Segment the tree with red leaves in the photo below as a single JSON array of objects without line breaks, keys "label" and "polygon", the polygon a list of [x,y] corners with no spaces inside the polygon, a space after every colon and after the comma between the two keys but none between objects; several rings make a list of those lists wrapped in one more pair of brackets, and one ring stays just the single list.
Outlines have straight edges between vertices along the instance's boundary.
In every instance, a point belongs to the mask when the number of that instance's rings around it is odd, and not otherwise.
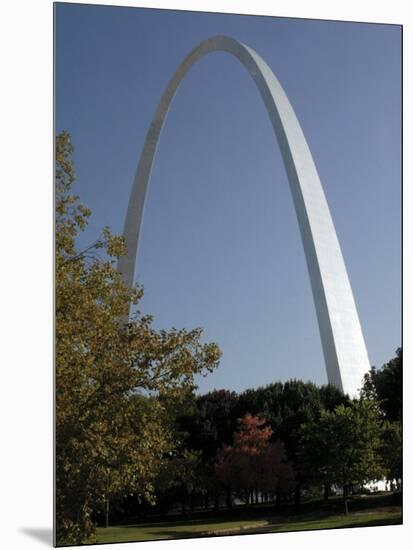
[{"label": "tree with red leaves", "polygon": [[238,421],[239,429],[234,433],[232,446],[224,446],[218,451],[215,466],[215,470],[218,480],[226,489],[228,509],[232,504],[232,491],[236,493],[249,503],[258,502],[258,495],[263,499],[268,500],[269,496],[277,495],[278,500],[282,492],[287,492],[294,484],[294,472],[291,464],[287,460],[283,442],[270,443],[273,431],[265,419],[261,419],[248,413]]}]

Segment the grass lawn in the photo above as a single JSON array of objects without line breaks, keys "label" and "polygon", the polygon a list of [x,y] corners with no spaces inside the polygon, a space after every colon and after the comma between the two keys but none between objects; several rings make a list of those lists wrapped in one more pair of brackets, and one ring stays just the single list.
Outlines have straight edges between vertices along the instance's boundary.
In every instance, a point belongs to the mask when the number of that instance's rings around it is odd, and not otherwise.
[{"label": "grass lawn", "polygon": [[347,516],[341,515],[333,515],[322,518],[315,519],[311,516],[307,520],[305,516],[273,517],[236,520],[201,519],[181,521],[117,526],[106,528],[97,528],[98,543],[115,542],[141,541],[224,535],[229,534],[277,532],[353,527],[401,524],[401,511],[393,508],[388,509],[374,510],[352,513]]},{"label": "grass lawn", "polygon": [[331,516],[324,519],[317,520],[285,522],[281,524],[272,525],[268,528],[268,532],[294,531],[344,528],[389,525],[396,525],[402,523],[401,511],[384,511],[382,512],[360,512],[343,516]]}]

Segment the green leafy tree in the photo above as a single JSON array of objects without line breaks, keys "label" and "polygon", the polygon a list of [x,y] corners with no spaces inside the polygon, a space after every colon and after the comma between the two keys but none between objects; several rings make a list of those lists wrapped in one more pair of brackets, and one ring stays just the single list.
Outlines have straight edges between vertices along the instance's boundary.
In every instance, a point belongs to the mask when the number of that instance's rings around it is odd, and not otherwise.
[{"label": "green leafy tree", "polygon": [[194,374],[206,374],[217,366],[221,352],[215,344],[200,344],[201,329],[157,331],[151,326],[152,318],[137,312],[128,324],[119,321],[127,315],[131,303],[137,304],[142,295],[142,288],[127,288],[115,267],[116,259],[125,252],[123,239],[112,235],[106,227],[99,239],[83,250],[77,248],[77,237],[85,228],[91,213],[72,192],[75,176],[71,157],[73,149],[69,134],[64,132],[56,138],[56,348],[56,503],[57,541],[58,545],[77,544],[93,540],[94,526],[91,516],[93,511],[106,506],[109,500],[120,495],[134,494],[148,501],[154,501],[154,484],[165,458],[175,447],[170,426],[169,405],[194,389]]},{"label": "green leafy tree", "polygon": [[205,463],[215,459],[216,452],[222,445],[231,443],[233,434],[237,427],[237,415],[235,417],[238,400],[238,396],[236,392],[225,390],[215,390],[194,398],[191,409],[187,415],[182,415],[179,419],[179,424],[182,430],[186,432],[188,436],[187,444],[192,448],[197,450],[202,451],[202,456]]},{"label": "green leafy tree", "polygon": [[386,478],[392,482],[395,481],[397,487],[401,489],[402,478],[403,474],[402,453],[402,427],[400,422],[394,422],[384,421],[382,428],[382,433],[380,451],[386,473]]},{"label": "green leafy tree", "polygon": [[349,488],[353,485],[361,485],[371,480],[382,478],[385,471],[380,455],[381,437],[381,425],[379,413],[376,403],[368,400],[353,401],[350,406],[339,405],[334,411],[322,411],[320,418],[315,422],[304,424],[301,429],[300,456],[300,462],[308,477],[314,481],[326,484],[335,484],[342,487],[345,512],[348,513],[347,497]]},{"label": "green leafy tree", "polygon": [[187,449],[182,447],[173,452],[164,460],[155,484],[155,488],[157,493],[157,500],[160,501],[160,507],[165,516],[170,505],[180,500],[182,511],[185,513],[188,501],[192,502],[193,495],[199,493],[200,480],[202,479],[202,463],[200,457],[200,452]]},{"label": "green leafy tree", "polygon": [[387,363],[380,369],[373,368],[365,375],[363,386],[361,393],[362,397],[377,400],[386,419],[390,421],[402,421],[402,384],[403,380],[402,371],[402,365],[403,361],[402,354],[402,348],[396,349],[396,356]]},{"label": "green leafy tree", "polygon": [[302,424],[316,421],[320,417],[322,410],[332,410],[340,404],[346,405],[350,402],[348,396],[343,395],[336,387],[329,385],[318,387],[312,383],[293,379],[283,383],[277,382],[261,388],[247,390],[239,395],[238,414],[241,418],[246,412],[256,415],[261,415],[268,419],[273,431],[272,441],[281,440],[285,445],[288,459],[294,463],[295,473],[295,503],[300,504],[302,490],[308,483],[306,472],[301,468],[298,456]]}]

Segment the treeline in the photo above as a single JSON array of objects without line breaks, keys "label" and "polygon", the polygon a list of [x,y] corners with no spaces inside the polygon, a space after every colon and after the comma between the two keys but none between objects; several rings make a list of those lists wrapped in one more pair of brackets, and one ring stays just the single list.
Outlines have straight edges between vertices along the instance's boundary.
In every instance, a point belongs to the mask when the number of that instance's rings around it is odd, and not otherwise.
[{"label": "treeline", "polygon": [[331,385],[318,387],[312,383],[295,380],[274,383],[267,386],[238,393],[226,390],[216,390],[200,396],[191,395],[176,414],[174,426],[176,440],[180,442],[173,455],[164,459],[160,476],[155,483],[156,503],[150,507],[144,503],[138,505],[136,499],[123,500],[114,505],[113,518],[118,519],[122,516],[146,517],[152,514],[183,513],[196,510],[231,509],[234,504],[281,503],[300,503],[303,497],[320,495],[327,499],[334,489],[342,492],[345,512],[349,492],[361,491],[364,484],[374,480],[388,479],[392,489],[401,489],[402,471],[401,393],[402,371],[402,351],[397,349],[397,356],[381,369],[372,369],[365,379],[360,398],[351,400]]}]

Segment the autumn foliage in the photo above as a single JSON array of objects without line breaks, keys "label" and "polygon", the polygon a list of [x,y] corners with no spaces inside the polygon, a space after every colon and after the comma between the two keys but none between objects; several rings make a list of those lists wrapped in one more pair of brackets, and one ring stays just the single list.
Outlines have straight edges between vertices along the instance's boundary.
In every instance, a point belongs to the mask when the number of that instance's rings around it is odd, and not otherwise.
[{"label": "autumn foliage", "polygon": [[165,457],[174,452],[176,446],[170,408],[195,388],[194,374],[207,374],[217,366],[221,352],[215,344],[200,344],[201,329],[158,331],[152,327],[152,319],[137,312],[129,324],[121,322],[132,303],[137,304],[142,295],[140,286],[129,290],[116,269],[116,259],[125,252],[123,239],[112,235],[106,227],[97,240],[83,250],[78,249],[78,236],[85,228],[91,213],[72,192],[75,176],[71,157],[73,150],[69,134],[63,132],[56,139],[56,517],[58,545],[77,544],[93,541],[94,528],[93,513],[108,505],[111,499],[130,494],[148,502],[155,502],[155,484]]},{"label": "autumn foliage", "polygon": [[215,471],[218,479],[228,491],[232,491],[244,498],[244,500],[253,502],[254,496],[257,502],[259,493],[262,499],[264,494],[276,495],[279,499],[281,494],[287,493],[294,485],[294,472],[291,464],[287,459],[283,443],[279,440],[275,443],[271,443],[272,430],[265,420],[247,413],[239,422],[239,428],[234,434],[232,446],[225,446],[221,448],[217,455],[215,466]]}]

